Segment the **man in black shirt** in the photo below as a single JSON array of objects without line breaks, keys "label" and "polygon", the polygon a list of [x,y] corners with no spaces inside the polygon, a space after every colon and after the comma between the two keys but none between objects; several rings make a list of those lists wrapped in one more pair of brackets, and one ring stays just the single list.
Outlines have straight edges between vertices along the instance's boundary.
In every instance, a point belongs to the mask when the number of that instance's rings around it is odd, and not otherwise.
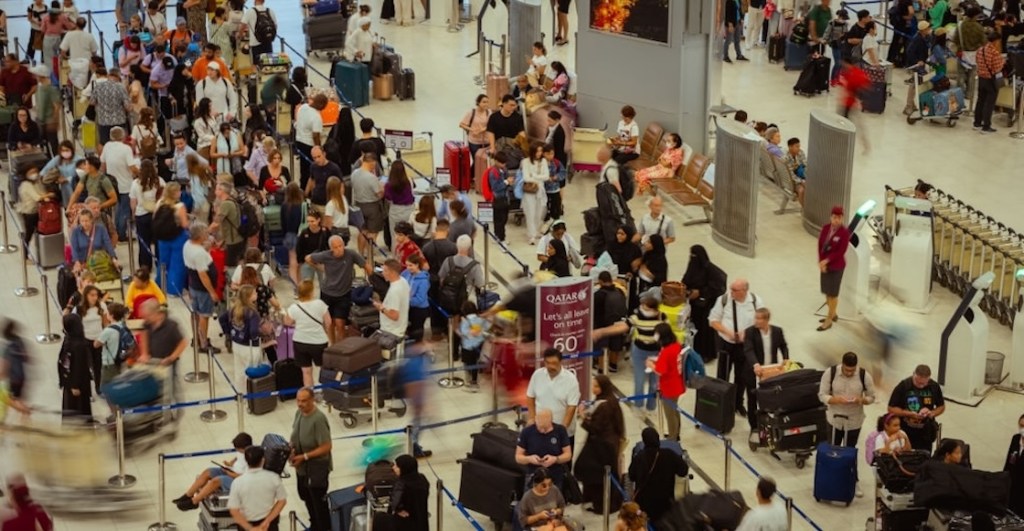
[{"label": "man in black shirt", "polygon": [[359,125],[362,136],[353,143],[348,159],[349,165],[354,165],[358,163],[364,152],[372,152],[376,154],[378,161],[383,161],[386,155],[386,148],[384,142],[379,137],[375,136],[375,122],[370,118],[362,118]]},{"label": "man in black shirt", "polygon": [[542,409],[537,412],[536,422],[523,429],[518,438],[515,458],[517,463],[527,467],[527,478],[531,477],[538,468],[547,468],[554,484],[561,490],[565,476],[565,465],[571,461],[572,448],[569,436],[565,427],[554,423],[551,410],[547,409]]},{"label": "man in black shirt", "polygon": [[330,249],[328,241],[331,235],[329,231],[322,227],[322,214],[314,210],[307,213],[307,228],[298,235],[295,249],[297,261],[300,265],[300,280],[312,280],[315,275],[321,282],[323,274],[321,270],[305,263],[305,256]]},{"label": "man in black shirt", "polygon": [[900,382],[892,391],[888,406],[888,412],[902,418],[902,428],[906,433],[913,449],[931,450],[937,436],[937,428],[935,418],[944,413],[945,407],[942,390],[938,383],[931,379],[931,371],[927,365],[917,365],[912,376]]},{"label": "man in black shirt", "polygon": [[[456,244],[448,239],[449,227],[449,221],[445,219],[438,219],[435,226],[434,238],[423,246],[422,253],[429,265],[430,286],[428,294],[431,300],[438,300],[438,293],[440,281],[438,275],[443,265],[447,259],[457,254],[458,250]],[[431,328],[435,335],[443,333],[446,328],[446,321],[434,305],[431,305]]]},{"label": "man in black shirt", "polygon": [[518,103],[511,94],[506,94],[503,98],[499,112],[491,114],[488,120],[486,130],[490,152],[495,153],[501,149],[506,143],[514,142],[520,134],[525,135],[525,128],[522,115],[518,111]]},{"label": "man in black shirt", "polygon": [[852,26],[845,36],[845,45],[841,47],[842,56],[845,61],[855,64],[860,62],[860,57],[854,57],[853,50],[860,46],[867,33],[866,25],[871,21],[871,13],[867,10],[861,10],[857,12],[857,23]]},{"label": "man in black shirt", "polygon": [[322,148],[318,146],[314,146],[311,150],[311,155],[313,162],[310,166],[310,178],[307,184],[305,192],[313,205],[318,210],[322,213],[327,201],[326,190],[327,180],[331,177],[335,177],[342,178],[341,170],[335,163],[328,160],[325,153]]}]

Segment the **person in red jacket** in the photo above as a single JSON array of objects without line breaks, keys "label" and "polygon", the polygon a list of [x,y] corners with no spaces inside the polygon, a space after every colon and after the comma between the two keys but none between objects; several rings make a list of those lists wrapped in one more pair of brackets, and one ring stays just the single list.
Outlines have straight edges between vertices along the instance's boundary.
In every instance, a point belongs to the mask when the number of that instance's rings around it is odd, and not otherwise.
[{"label": "person in red jacket", "polygon": [[679,359],[682,352],[682,347],[670,325],[666,323],[659,323],[654,330],[655,339],[661,347],[656,359],[648,359],[646,363],[647,370],[656,373],[659,378],[659,394],[663,402],[663,412],[666,419],[667,429],[666,439],[679,441],[681,418],[677,407],[679,397],[685,393],[686,389],[684,379],[679,369],[684,365]]},{"label": "person in red jacket", "polygon": [[845,264],[845,253],[849,244],[850,234],[845,224],[844,212],[841,206],[832,207],[830,222],[822,227],[818,240],[818,263],[820,271],[820,281],[821,291],[825,295],[828,313],[816,330],[821,331],[828,330],[837,319],[837,312],[838,298]]}]

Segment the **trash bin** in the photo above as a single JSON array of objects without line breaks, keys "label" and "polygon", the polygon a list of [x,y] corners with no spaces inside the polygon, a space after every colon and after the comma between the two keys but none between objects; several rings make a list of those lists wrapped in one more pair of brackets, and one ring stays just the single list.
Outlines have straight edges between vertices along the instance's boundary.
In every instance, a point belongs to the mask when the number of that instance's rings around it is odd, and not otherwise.
[{"label": "trash bin", "polygon": [[984,383],[992,385],[998,384],[1001,382],[1003,374],[1003,368],[1005,357],[1003,353],[995,351],[988,351],[986,358],[986,365]]}]

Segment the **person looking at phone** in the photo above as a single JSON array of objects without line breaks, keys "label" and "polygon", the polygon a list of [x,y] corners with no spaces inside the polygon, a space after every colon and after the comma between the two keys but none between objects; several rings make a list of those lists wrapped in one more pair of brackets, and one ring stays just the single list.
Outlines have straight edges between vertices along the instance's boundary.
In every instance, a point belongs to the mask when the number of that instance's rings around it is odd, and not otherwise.
[{"label": "person looking at phone", "polygon": [[518,507],[520,522],[525,529],[547,529],[554,530],[567,528],[562,519],[566,503],[559,489],[555,486],[549,471],[543,467],[535,471],[531,477],[531,489],[525,493]]},{"label": "person looking at phone", "polygon": [[232,441],[232,447],[236,450],[233,457],[216,466],[205,469],[196,479],[183,495],[173,501],[180,511],[185,511],[197,509],[202,500],[217,492],[226,493],[230,492],[233,480],[249,470],[245,456],[245,451],[254,444],[250,434],[243,432],[237,435]]}]

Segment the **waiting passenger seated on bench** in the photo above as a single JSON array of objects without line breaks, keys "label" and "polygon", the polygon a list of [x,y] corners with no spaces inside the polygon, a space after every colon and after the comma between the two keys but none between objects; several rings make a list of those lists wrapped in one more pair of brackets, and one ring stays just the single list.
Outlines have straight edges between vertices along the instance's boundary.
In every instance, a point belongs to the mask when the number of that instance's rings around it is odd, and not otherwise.
[{"label": "waiting passenger seated on bench", "polygon": [[203,471],[183,495],[173,501],[181,511],[197,509],[201,501],[218,492],[225,493],[229,492],[233,480],[247,471],[248,467],[244,454],[246,449],[253,445],[253,439],[249,434],[242,432],[233,439],[232,446],[237,451],[233,458],[224,462],[224,467],[210,467]]}]

